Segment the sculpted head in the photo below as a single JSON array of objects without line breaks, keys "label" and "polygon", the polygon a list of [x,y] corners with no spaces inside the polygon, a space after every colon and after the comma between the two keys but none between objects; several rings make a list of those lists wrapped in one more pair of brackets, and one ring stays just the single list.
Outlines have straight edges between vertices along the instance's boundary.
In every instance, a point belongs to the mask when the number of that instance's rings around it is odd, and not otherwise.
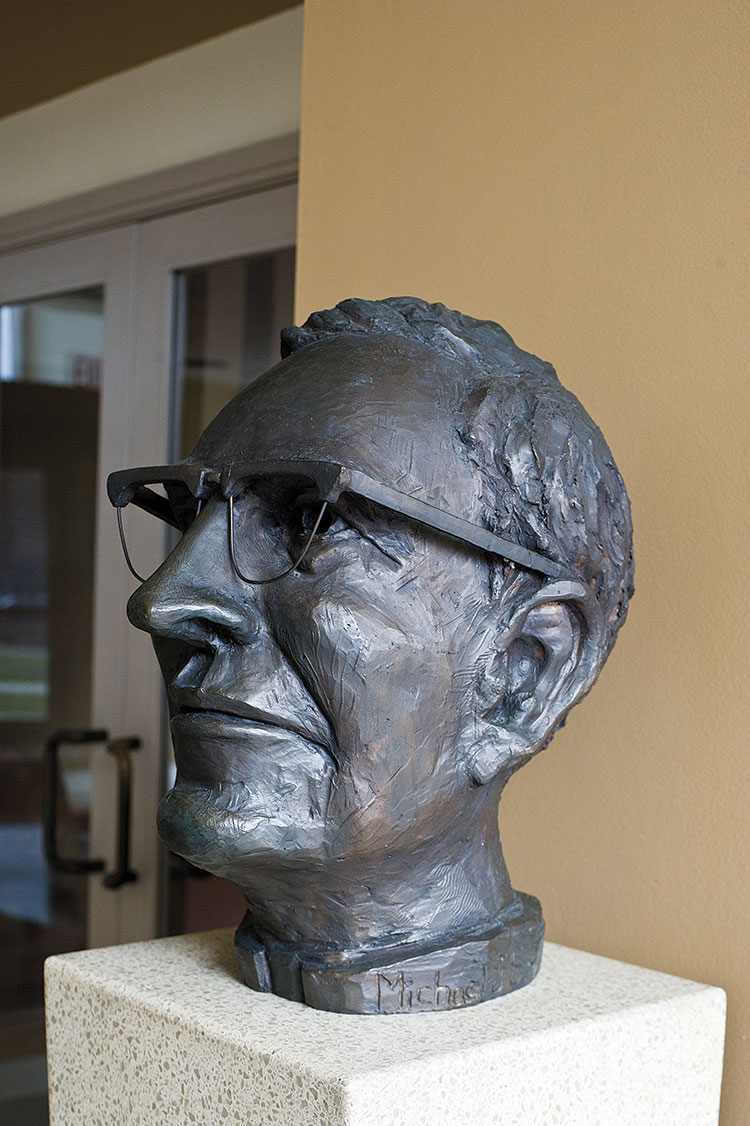
[{"label": "sculpted head", "polygon": [[[590,688],[614,643],[632,592],[631,525],[626,491],[601,432],[547,364],[519,349],[501,328],[413,298],[348,301],[282,333],[282,362],[238,395],[211,423],[184,464],[135,477],[122,474],[109,489],[115,503],[149,503],[143,483],[165,481],[171,517],[185,532],[165,563],[138,588],[127,607],[132,623],[151,632],[168,689],[178,777],[160,809],[160,832],[171,849],[240,885],[248,903],[247,946],[264,950],[294,949],[312,964],[365,964],[385,952],[415,956],[498,932],[519,919],[541,939],[537,902],[512,891],[497,837],[497,800],[510,775],[547,743],[573,706]],[[368,1011],[329,984],[284,988],[285,971],[272,956],[266,987],[326,1007]],[[462,537],[467,525],[497,537],[489,551]],[[455,1003],[467,1004],[524,983],[467,991]],[[301,553],[319,516],[321,520],[298,567],[283,576]],[[512,544],[532,553],[513,563]]]}]

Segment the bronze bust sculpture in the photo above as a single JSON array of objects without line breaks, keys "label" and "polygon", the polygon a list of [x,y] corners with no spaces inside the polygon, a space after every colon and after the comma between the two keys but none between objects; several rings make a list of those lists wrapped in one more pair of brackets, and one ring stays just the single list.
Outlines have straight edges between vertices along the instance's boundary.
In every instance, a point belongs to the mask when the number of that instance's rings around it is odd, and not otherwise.
[{"label": "bronze bust sculpture", "polygon": [[171,849],[240,886],[248,907],[235,941],[246,984],[321,1008],[356,1013],[417,1011],[473,1004],[525,985],[538,971],[544,927],[538,900],[512,890],[496,828],[499,796],[512,774],[546,744],[593,683],[612,647],[632,593],[632,534],[627,494],[602,434],[548,364],[518,348],[501,327],[409,297],[379,301],[350,300],[282,333],[282,362],[234,398],[209,426],[185,462],[112,474],[108,492],[118,511],[132,501],[185,533],[162,566],[137,589],[127,607],[132,624],[151,633],[168,689],[178,778],[160,808],[160,832]]}]

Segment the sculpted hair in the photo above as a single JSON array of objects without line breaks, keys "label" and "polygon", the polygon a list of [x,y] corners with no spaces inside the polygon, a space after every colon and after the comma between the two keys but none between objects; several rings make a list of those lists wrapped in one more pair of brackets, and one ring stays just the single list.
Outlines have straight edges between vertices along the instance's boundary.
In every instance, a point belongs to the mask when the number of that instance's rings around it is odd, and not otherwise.
[{"label": "sculpted hair", "polygon": [[[632,526],[627,492],[603,435],[576,398],[561,385],[552,366],[518,347],[502,326],[414,298],[400,297],[374,301],[352,299],[311,315],[303,326],[285,328],[281,335],[282,358],[310,344],[339,335],[388,333],[420,342],[459,362],[466,393],[456,418],[456,431],[469,461],[480,480],[486,526],[502,536],[560,562],[586,580],[596,596],[607,627],[603,659],[612,648],[633,593]],[[492,569],[504,587],[541,582],[537,577],[519,573],[510,577],[506,565]]]}]

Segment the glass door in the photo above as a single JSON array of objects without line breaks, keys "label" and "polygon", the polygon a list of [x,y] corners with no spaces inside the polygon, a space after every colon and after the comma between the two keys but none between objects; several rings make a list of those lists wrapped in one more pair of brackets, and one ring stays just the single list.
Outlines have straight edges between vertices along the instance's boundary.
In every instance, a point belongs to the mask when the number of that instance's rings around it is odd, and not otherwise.
[{"label": "glass door", "polygon": [[[128,427],[121,422],[128,383],[118,358],[126,353],[132,233],[118,232],[4,257],[0,277],[0,1100],[0,1120],[30,1124],[46,1121],[42,967],[45,956],[86,946],[97,934],[96,884],[109,894],[100,901],[116,915],[120,888],[105,889],[101,879],[115,868],[115,771],[107,740],[122,733],[128,719],[107,682],[113,667],[104,650],[123,633],[101,582],[113,593],[125,584],[109,571],[116,557],[102,541],[100,470],[105,450],[117,457]],[[93,810],[98,803],[105,812],[96,827]],[[48,785],[53,751],[56,786]],[[135,890],[135,904],[143,895],[143,885]]]},{"label": "glass door", "polygon": [[[279,326],[291,320],[296,201],[294,187],[283,187],[113,230],[0,257],[0,1122],[28,1126],[46,1122],[42,979],[42,959],[53,953],[235,923],[243,911],[234,889],[164,856],[156,830],[156,809],[170,778],[162,684],[149,639],[126,622],[125,605],[135,585],[121,555],[115,517],[103,487],[109,471],[133,465],[162,463],[191,445],[195,434],[237,389],[275,360]],[[154,569],[159,549],[146,525],[127,532],[140,567]],[[130,849],[125,864],[118,851],[120,788],[125,775],[130,781]]]},{"label": "glass door", "polygon": [[[85,945],[87,883],[50,867],[45,856],[42,800],[46,744],[56,730],[90,728],[95,510],[103,320],[103,288],[98,286],[2,307],[0,311],[0,532],[0,715],[0,941],[12,958],[1,963],[8,980],[0,994],[1,1008],[38,1006],[41,1000],[39,967],[46,953]],[[71,858],[87,858],[90,797],[89,745],[67,745],[60,768],[57,833],[60,845]]]}]

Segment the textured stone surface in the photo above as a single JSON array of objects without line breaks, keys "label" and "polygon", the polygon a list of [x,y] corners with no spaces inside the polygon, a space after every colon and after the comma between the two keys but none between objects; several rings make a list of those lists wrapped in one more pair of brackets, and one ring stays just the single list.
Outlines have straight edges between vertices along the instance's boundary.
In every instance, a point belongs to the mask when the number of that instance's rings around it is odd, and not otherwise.
[{"label": "textured stone surface", "polygon": [[238,981],[231,930],[57,956],[47,961],[47,1016],[52,1126],[207,1123],[252,1126],[453,1126],[564,1124],[687,1126],[717,1122],[722,1059],[725,998],[721,990],[547,943],[540,974],[526,989],[472,1008],[372,1018],[317,1011],[274,995],[253,992]]}]

